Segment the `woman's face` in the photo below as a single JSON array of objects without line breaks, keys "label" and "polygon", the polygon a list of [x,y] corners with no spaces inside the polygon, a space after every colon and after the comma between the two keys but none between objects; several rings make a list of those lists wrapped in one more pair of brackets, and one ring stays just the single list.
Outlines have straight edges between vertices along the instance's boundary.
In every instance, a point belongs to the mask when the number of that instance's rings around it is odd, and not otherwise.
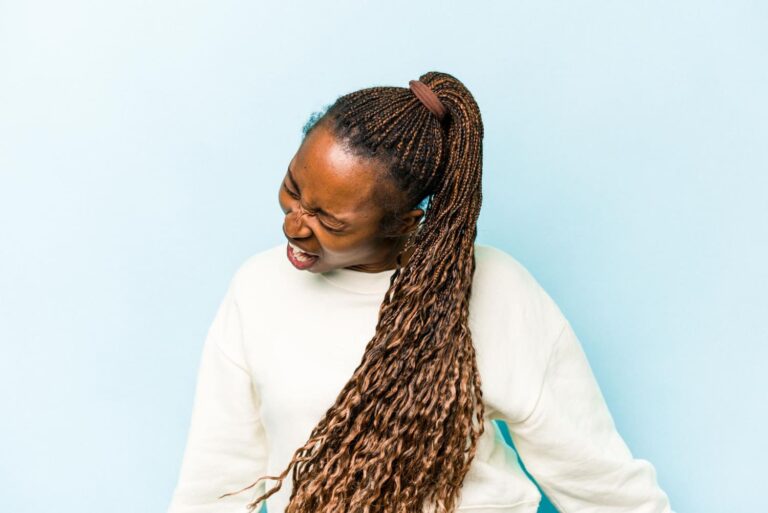
[{"label": "woman's face", "polygon": [[[366,272],[376,272],[395,268],[396,257],[402,243],[402,237],[387,236],[379,231],[379,224],[385,212],[377,203],[376,187],[391,187],[388,181],[376,181],[379,171],[377,162],[351,155],[323,124],[319,123],[306,137],[290,162],[279,191],[279,204],[285,214],[283,230],[289,242],[286,248],[286,256],[296,268],[318,273],[338,268],[346,268]],[[417,223],[424,211],[417,209],[402,215],[403,230],[395,233],[405,233]],[[296,248],[305,252],[303,256]]]}]

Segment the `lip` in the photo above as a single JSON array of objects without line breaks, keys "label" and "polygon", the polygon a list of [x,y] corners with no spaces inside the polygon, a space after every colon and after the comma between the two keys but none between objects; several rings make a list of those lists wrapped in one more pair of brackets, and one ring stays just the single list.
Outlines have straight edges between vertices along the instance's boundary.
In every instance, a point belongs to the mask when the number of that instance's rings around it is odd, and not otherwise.
[{"label": "lip", "polygon": [[301,250],[303,252],[309,255],[318,257],[319,255],[306,250],[298,244],[295,243],[291,241],[289,241],[289,244],[294,246]]},{"label": "lip", "polygon": [[286,244],[286,254],[288,258],[292,265],[298,269],[303,270],[311,268],[317,261],[319,259],[319,255],[312,255],[312,258],[306,261],[300,261],[295,257],[292,246],[290,244]]}]

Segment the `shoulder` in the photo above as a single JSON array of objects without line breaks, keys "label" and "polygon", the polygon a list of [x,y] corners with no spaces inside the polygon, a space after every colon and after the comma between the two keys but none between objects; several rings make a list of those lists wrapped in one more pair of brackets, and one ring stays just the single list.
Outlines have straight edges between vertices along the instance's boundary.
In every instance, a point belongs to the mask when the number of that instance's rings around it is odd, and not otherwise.
[{"label": "shoulder", "polygon": [[327,282],[319,274],[296,270],[289,261],[286,255],[286,243],[281,243],[264,249],[245,258],[237,268],[231,280],[230,285],[238,301],[251,307],[271,308],[275,302],[301,294],[324,293],[327,288]]},{"label": "shoulder", "polygon": [[536,335],[538,339],[549,340],[554,339],[564,326],[565,318],[557,304],[529,269],[508,252],[493,246],[484,244],[475,244],[475,254],[476,268],[473,280],[471,305],[476,317],[488,318],[492,316],[502,318],[508,322],[512,322]]},{"label": "shoulder", "polygon": [[[242,261],[235,273],[236,278],[244,279],[254,274],[262,274],[266,272],[280,271],[283,266],[283,264],[287,262],[285,253],[286,249],[286,244],[277,244],[250,255]],[[286,270],[289,267],[285,266]]]},{"label": "shoulder", "polygon": [[534,276],[519,260],[499,248],[475,244],[476,266],[469,303],[469,322],[479,370],[482,377],[484,402],[502,418],[516,421],[526,418],[535,406],[546,372],[547,365],[559,335],[567,324],[566,319],[553,299]]},{"label": "shoulder", "polygon": [[231,278],[230,286],[234,289],[236,296],[249,292],[271,290],[273,285],[287,282],[298,273],[292,273],[290,265],[285,256],[285,244],[278,244],[254,253],[242,260]]},{"label": "shoulder", "polygon": [[539,295],[546,292],[530,271],[517,259],[505,251],[494,246],[483,244],[475,244],[475,256],[476,266],[473,286],[474,292],[493,293],[497,295]]},{"label": "shoulder", "polygon": [[530,284],[531,281],[535,281],[527,268],[514,257],[505,251],[494,246],[475,243],[476,273],[492,275],[507,280],[512,280],[517,282]]}]

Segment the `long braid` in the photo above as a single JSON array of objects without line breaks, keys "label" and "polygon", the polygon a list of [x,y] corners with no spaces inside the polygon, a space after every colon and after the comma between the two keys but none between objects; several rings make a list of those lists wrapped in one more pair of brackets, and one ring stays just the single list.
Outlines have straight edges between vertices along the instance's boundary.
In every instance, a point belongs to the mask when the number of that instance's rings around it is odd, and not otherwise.
[{"label": "long braid", "polygon": [[[464,85],[448,73],[428,72],[419,79],[433,90],[450,113],[442,124],[406,87],[371,87],[339,97],[319,122],[330,122],[336,136],[355,153],[383,162],[411,207],[429,195],[430,199],[421,229],[416,234],[413,253],[405,266],[398,265],[380,308],[375,334],[366,347],[361,362],[334,402],[279,476],[263,476],[241,492],[268,478],[279,482],[249,505],[250,512],[279,489],[292,468],[292,492],[285,513],[421,513],[430,505],[435,513],[452,513],[458,505],[459,491],[476,451],[477,441],[484,429],[481,383],[468,321],[469,301],[475,268],[474,244],[482,197],[481,188],[483,127],[478,105]],[[390,205],[393,214],[404,205]]]}]

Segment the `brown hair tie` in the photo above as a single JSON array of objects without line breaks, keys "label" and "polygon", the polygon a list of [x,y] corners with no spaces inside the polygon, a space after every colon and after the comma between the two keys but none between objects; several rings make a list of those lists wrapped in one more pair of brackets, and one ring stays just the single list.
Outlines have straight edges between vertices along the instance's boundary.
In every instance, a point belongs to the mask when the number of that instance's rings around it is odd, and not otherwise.
[{"label": "brown hair tie", "polygon": [[409,80],[409,87],[416,97],[441,121],[445,118],[448,113],[448,110],[431,88],[418,80]]}]

